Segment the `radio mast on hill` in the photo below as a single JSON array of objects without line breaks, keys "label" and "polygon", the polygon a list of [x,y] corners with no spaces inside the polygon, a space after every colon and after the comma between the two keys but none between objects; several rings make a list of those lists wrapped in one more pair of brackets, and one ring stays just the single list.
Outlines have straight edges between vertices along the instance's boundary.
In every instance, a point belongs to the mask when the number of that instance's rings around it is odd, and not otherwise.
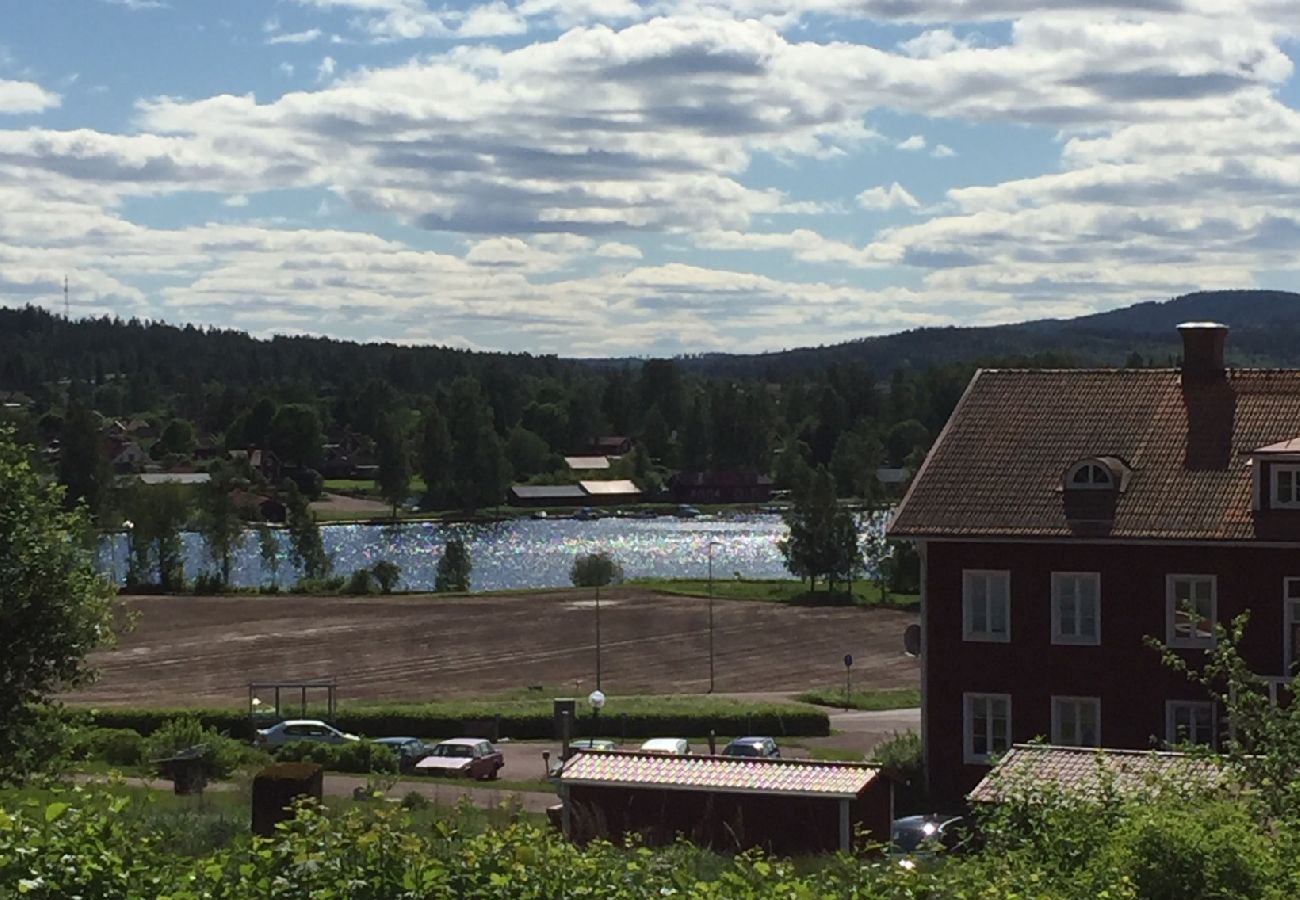
[{"label": "radio mast on hill", "polygon": [[65,305],[65,318],[70,321],[69,288],[68,285],[68,278],[65,273],[63,289]]}]

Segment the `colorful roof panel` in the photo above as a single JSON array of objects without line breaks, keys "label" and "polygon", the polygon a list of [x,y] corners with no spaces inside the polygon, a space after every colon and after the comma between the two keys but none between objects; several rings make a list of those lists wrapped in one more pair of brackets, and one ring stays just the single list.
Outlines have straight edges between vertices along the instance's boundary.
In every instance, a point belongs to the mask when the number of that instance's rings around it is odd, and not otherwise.
[{"label": "colorful roof panel", "polygon": [[561,784],[704,791],[727,793],[760,793],[803,796],[856,797],[878,774],[880,770],[864,764],[706,756],[677,756],[631,752],[604,751],[577,754],[566,763],[561,774]]},{"label": "colorful roof panel", "polygon": [[1014,797],[1057,791],[1097,799],[1104,792],[1123,797],[1145,797],[1169,790],[1206,789],[1222,782],[1226,774],[1210,760],[1176,752],[1103,749],[1030,744],[1013,746],[967,797],[971,802],[998,802]]}]

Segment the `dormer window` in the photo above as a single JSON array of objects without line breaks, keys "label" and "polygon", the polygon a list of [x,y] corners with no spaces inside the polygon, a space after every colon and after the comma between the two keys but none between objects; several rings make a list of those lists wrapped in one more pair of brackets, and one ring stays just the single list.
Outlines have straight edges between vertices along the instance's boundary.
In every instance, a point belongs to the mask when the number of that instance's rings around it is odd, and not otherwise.
[{"label": "dormer window", "polygon": [[1275,508],[1287,508],[1300,509],[1300,465],[1273,464],[1271,468],[1271,506]]},{"label": "dormer window", "polygon": [[1115,487],[1114,477],[1109,467],[1099,459],[1087,459],[1075,464],[1067,473],[1064,484],[1066,490],[1082,489],[1087,490],[1109,490]]}]

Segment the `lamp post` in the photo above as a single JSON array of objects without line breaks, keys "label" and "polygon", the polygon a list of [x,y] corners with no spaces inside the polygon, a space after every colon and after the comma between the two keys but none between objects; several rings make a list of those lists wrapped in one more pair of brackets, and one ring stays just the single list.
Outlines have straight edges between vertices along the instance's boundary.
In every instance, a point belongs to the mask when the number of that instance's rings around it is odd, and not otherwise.
[{"label": "lamp post", "polygon": [[601,710],[605,704],[606,698],[603,692],[598,689],[590,693],[587,699],[593,711],[592,737],[598,736],[599,726],[599,715]]},{"label": "lamp post", "polygon": [[[125,530],[127,542],[126,554],[128,569],[130,568],[130,561],[132,550],[131,541],[131,537],[134,526],[134,522],[126,518],[123,522],[123,527]],[[114,574],[115,584],[117,577],[117,567],[116,540],[114,540],[114,552],[113,556]],[[124,572],[123,579],[123,584],[128,580]]]},{"label": "lamp post", "polygon": [[600,692],[601,684],[601,626],[600,585],[596,584],[595,605],[596,643],[596,690],[591,696],[593,697]]},{"label": "lamp post", "polygon": [[715,547],[720,545],[718,541],[710,541],[707,546],[708,564],[708,639],[709,661],[709,686],[708,693],[713,693],[715,686],[715,658],[714,635],[714,603],[713,580],[713,551]]}]

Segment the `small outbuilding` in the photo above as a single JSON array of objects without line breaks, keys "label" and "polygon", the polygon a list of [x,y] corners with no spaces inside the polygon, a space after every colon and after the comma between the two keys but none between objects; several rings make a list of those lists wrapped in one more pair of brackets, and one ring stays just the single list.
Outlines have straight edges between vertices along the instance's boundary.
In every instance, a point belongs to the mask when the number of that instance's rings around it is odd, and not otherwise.
[{"label": "small outbuilding", "polygon": [[571,484],[551,485],[533,485],[517,484],[510,487],[510,505],[521,506],[552,506],[583,505],[587,504],[587,495],[580,486]]},{"label": "small outbuilding", "polygon": [[728,851],[758,848],[781,855],[850,851],[859,830],[865,831],[868,840],[885,844],[889,837],[893,800],[892,782],[876,767],[859,763],[710,756],[671,756],[637,752],[600,751],[578,753],[565,764],[559,776],[564,834],[579,842],[603,837],[616,841],[634,833],[650,844],[669,843],[681,835],[698,844]]},{"label": "small outbuilding", "polygon": [[588,503],[592,505],[612,505],[639,502],[642,498],[642,494],[633,481],[626,479],[616,479],[612,480],[585,480],[578,482],[588,499]]}]

